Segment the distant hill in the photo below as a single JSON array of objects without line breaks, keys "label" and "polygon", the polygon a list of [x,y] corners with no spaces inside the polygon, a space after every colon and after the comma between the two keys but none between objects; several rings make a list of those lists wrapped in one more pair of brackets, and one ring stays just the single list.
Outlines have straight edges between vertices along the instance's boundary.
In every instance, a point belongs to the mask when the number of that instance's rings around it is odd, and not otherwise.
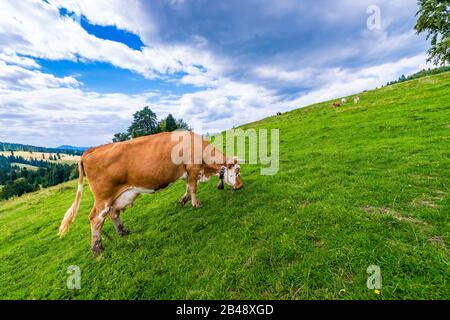
[{"label": "distant hill", "polygon": [[30,151],[34,152],[55,153],[62,153],[72,155],[81,155],[87,148],[76,147],[70,146],[62,146],[55,148],[51,148],[28,145],[13,143],[4,142],[0,142],[0,151]]},{"label": "distant hill", "polygon": [[68,150],[74,150],[83,152],[87,150],[90,147],[79,147],[67,145],[60,145],[62,146],[58,146],[57,149]]}]

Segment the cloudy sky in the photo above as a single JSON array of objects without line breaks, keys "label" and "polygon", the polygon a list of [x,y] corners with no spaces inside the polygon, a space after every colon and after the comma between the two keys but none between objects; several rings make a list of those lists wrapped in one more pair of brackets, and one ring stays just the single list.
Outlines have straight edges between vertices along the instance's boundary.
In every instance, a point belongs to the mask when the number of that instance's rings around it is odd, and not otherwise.
[{"label": "cloudy sky", "polygon": [[[67,145],[90,146],[109,142],[113,134],[126,129],[134,112],[148,105],[161,118],[169,113],[187,120],[198,132],[215,132],[252,121],[283,111],[377,87],[387,82],[425,67],[427,42],[423,36],[416,35],[413,29],[418,3],[414,0],[279,0],[231,0],[225,1],[199,0],[0,0],[0,141],[49,146]],[[378,7],[381,20],[376,20]]]}]

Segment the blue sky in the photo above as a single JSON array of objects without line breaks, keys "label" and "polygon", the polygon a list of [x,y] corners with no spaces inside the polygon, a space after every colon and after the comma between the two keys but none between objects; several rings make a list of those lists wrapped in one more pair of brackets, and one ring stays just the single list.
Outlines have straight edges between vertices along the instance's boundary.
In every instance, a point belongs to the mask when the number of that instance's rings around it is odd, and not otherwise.
[{"label": "blue sky", "polygon": [[[413,31],[417,6],[414,0],[327,1],[321,0],[248,1],[174,0],[148,1],[86,0],[2,0],[0,4],[0,140],[47,146],[66,144],[88,146],[109,142],[113,134],[126,129],[134,112],[148,105],[161,118],[169,113],[186,120],[199,132],[216,132],[284,111],[374,88],[399,77],[426,67],[427,40]],[[374,16],[379,24],[374,28],[372,23]]]}]

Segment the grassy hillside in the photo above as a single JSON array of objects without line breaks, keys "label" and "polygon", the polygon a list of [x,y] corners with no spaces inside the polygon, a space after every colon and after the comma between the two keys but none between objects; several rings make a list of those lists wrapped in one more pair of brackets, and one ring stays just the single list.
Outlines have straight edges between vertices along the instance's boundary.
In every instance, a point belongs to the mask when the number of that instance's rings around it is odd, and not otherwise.
[{"label": "grassy hillside", "polygon": [[[0,203],[0,298],[55,299],[156,299],[161,298],[248,299],[450,299],[449,244],[450,176],[450,72],[360,94],[361,104],[350,103],[335,111],[328,102],[297,110],[250,124],[244,128],[280,128],[280,170],[276,176],[261,176],[257,165],[242,165],[242,176],[245,186],[241,191],[217,190],[215,180],[201,186],[198,195],[203,204],[202,209],[178,208],[177,201],[185,189],[181,181],[155,195],[143,196],[123,216],[124,223],[133,233],[127,237],[119,239],[109,221],[105,224],[104,252],[98,260],[91,257],[88,215],[93,200],[86,185],[79,214],[67,236],[59,240],[56,234],[63,215],[75,197],[76,181]],[[366,288],[367,267],[373,264],[380,266],[383,282],[381,296]],[[81,290],[70,291],[66,288],[67,267],[74,264],[81,268]]]}]

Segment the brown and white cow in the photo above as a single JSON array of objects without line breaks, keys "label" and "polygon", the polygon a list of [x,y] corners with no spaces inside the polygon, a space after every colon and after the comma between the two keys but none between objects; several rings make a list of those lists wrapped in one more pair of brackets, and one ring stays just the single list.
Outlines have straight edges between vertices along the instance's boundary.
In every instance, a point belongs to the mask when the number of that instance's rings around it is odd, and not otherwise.
[{"label": "brown and white cow", "polygon": [[338,102],[334,102],[331,104],[333,105],[331,106],[336,108],[341,106],[342,105]]},{"label": "brown and white cow", "polygon": [[[193,206],[197,208],[202,206],[196,196],[198,182],[208,180],[212,175],[220,176],[219,189],[223,189],[223,180],[235,189],[240,189],[243,185],[240,178],[240,166],[236,158],[228,158],[221,152],[206,141],[199,135],[187,131],[173,133],[162,133],[138,138],[128,141],[109,144],[89,149],[83,154],[79,163],[79,177],[78,188],[75,200],[66,213],[59,229],[60,236],[64,235],[75,218],[79,208],[83,186],[83,177],[87,178],[95,200],[89,216],[91,225],[92,241],[92,250],[94,255],[98,255],[102,249],[100,234],[105,219],[109,215],[119,235],[126,235],[130,233],[124,227],[119,217],[121,212],[133,204],[134,200],[141,194],[150,194],[162,189],[179,179],[185,180],[187,185],[185,193],[178,202],[182,207],[191,197]],[[180,148],[180,142],[183,138],[187,146],[187,150]],[[174,162],[174,154],[179,157]]]}]

